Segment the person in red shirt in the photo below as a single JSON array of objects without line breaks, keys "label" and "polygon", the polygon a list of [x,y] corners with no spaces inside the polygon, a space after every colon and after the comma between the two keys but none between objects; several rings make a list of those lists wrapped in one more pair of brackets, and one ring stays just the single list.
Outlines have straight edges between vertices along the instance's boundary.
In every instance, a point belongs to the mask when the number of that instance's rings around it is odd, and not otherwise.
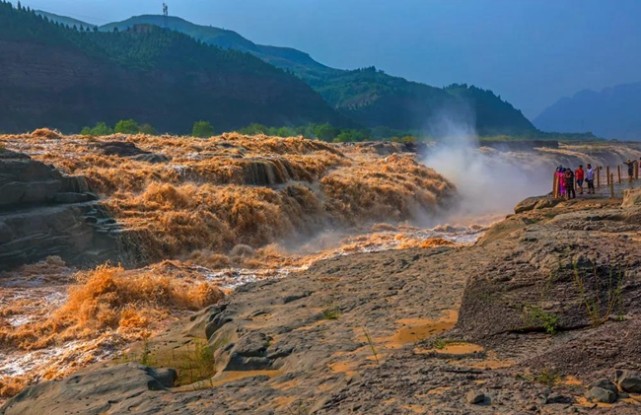
[{"label": "person in red shirt", "polygon": [[575,172],[575,176],[576,182],[579,192],[580,195],[584,194],[583,193],[583,185],[585,174],[584,170],[582,165],[581,164]]}]

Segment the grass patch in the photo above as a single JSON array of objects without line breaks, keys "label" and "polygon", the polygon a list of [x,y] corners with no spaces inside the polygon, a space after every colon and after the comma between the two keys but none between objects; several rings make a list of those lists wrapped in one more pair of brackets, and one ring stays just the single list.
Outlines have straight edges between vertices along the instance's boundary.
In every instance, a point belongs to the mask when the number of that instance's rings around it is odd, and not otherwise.
[{"label": "grass patch", "polygon": [[525,318],[528,323],[534,325],[543,327],[547,334],[553,335],[557,333],[558,329],[559,317],[552,313],[547,312],[537,306],[525,306]]},{"label": "grass patch", "polygon": [[542,371],[533,376],[533,380],[538,383],[542,384],[550,388],[557,384],[561,381],[561,377],[559,373],[555,370],[547,368],[544,368]]},{"label": "grass patch", "polygon": [[178,376],[175,386],[189,385],[203,380],[210,379],[215,373],[215,348],[210,346],[205,339],[197,339],[177,348],[172,347],[168,348],[158,347],[154,347],[150,341],[145,339],[139,351],[134,351],[115,360],[120,363],[124,363],[135,362],[148,367],[161,367],[172,368],[176,370]]},{"label": "grass patch", "polygon": [[288,406],[287,406],[286,410],[288,415],[306,415],[310,413],[310,409],[309,408],[305,403],[301,401],[298,401]]},{"label": "grass patch", "polygon": [[619,321],[622,319],[622,291],[624,280],[624,273],[621,271],[609,270],[605,287],[600,285],[592,292],[588,292],[587,283],[590,276],[592,280],[600,282],[602,279],[595,265],[591,270],[581,269],[576,261],[573,264],[573,281],[579,295],[581,302],[585,308],[587,316],[593,326],[598,326],[602,324],[610,318],[616,312]]},{"label": "grass patch", "polygon": [[338,307],[331,307],[324,309],[322,312],[323,319],[328,320],[336,320],[340,318],[341,313]]},{"label": "grass patch", "polygon": [[373,341],[367,329],[363,325],[363,331],[368,343],[373,355],[376,362],[377,366],[380,366],[380,364],[377,351]]},{"label": "grass patch", "polygon": [[441,350],[445,348],[450,342],[445,339],[441,338],[437,338],[432,344],[435,349]]},{"label": "grass patch", "polygon": [[533,374],[528,371],[526,374],[520,374],[516,375],[516,380],[524,381],[541,384],[551,388],[561,382],[562,378],[559,372],[553,369],[545,367],[540,371]]}]

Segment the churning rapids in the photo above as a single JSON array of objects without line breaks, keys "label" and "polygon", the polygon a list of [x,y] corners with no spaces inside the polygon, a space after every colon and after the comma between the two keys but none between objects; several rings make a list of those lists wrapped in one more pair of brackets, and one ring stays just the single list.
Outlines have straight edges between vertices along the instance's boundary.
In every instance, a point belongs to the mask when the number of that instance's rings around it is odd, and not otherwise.
[{"label": "churning rapids", "polygon": [[[101,217],[92,224],[90,241],[103,241],[97,247],[81,237],[87,254],[64,248],[59,253],[29,260],[0,272],[0,400],[16,393],[30,382],[61,377],[103,359],[127,359],[129,345],[157,333],[185,314],[215,303],[236,286],[260,279],[285,277],[321,259],[364,252],[475,243],[489,224],[509,212],[514,203],[528,195],[546,192],[552,167],[587,159],[599,164],[601,154],[617,154],[612,149],[595,151],[589,145],[517,150],[478,149],[472,142],[455,148],[427,148],[425,159],[398,143],[335,145],[301,138],[248,137],[231,133],[205,140],[187,137],[117,136],[101,137],[63,136],[48,130],[36,130],[32,135],[0,136],[0,151],[26,154],[35,162],[49,164],[64,175],[81,177],[95,197],[80,201],[64,199],[68,205],[99,210]],[[36,215],[52,206],[28,204],[15,209],[0,209],[0,229],[19,234],[30,231],[16,228],[15,213]]]}]

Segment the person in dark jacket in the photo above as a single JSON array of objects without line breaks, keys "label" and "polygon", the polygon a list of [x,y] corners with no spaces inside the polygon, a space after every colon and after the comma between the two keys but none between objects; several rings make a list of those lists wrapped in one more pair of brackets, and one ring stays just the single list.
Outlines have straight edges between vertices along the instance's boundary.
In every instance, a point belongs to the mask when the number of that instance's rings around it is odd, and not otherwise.
[{"label": "person in dark jacket", "polygon": [[567,199],[572,199],[576,198],[574,178],[574,174],[571,168],[567,168],[564,173],[565,184],[566,192]]},{"label": "person in dark jacket", "polygon": [[628,159],[624,164],[627,165],[628,171],[629,180],[631,183],[634,177],[634,169],[636,165],[636,160],[634,161],[632,161]]}]

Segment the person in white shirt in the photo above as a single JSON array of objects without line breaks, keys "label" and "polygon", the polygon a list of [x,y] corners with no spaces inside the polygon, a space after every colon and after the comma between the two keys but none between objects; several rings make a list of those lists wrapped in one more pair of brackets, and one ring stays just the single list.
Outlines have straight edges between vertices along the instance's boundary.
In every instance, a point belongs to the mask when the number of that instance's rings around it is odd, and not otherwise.
[{"label": "person in white shirt", "polygon": [[587,164],[587,169],[585,173],[585,180],[587,184],[588,189],[587,192],[589,194],[593,194],[595,193],[594,182],[594,170],[591,165],[592,164]]}]

